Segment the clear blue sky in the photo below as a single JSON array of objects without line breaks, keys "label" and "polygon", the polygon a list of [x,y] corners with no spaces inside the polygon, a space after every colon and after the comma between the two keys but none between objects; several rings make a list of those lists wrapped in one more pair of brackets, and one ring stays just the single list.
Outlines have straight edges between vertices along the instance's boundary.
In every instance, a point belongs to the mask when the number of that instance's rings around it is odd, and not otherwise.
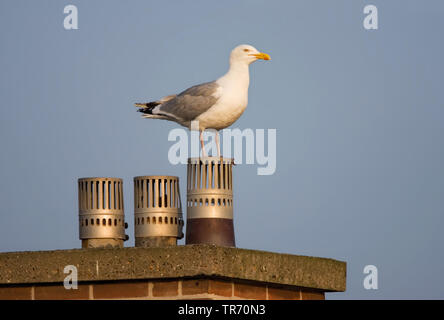
[{"label": "clear blue sky", "polygon": [[[277,128],[277,170],[273,176],[256,176],[256,166],[242,165],[235,166],[235,226],[238,247],[334,258],[348,262],[346,293],[328,294],[327,298],[443,298],[444,156],[443,42],[444,6],[443,1],[260,1],[2,1],[0,6],[0,251],[40,250],[78,248],[77,201],[77,177],[112,176],[124,178],[126,216],[130,226],[127,232],[133,239],[133,176],[165,173],[180,176],[183,200],[186,196],[184,166],[171,166],[167,159],[169,131],[178,126],[171,122],[142,120],[132,107],[133,102],[157,98],[218,77],[227,70],[229,51],[238,44],[248,43],[272,55],[271,63],[258,62],[252,65],[248,109],[233,126],[240,128]],[[73,3],[79,8],[79,30],[67,31],[63,28],[63,7]],[[363,7],[372,3],[379,8],[379,30],[368,31],[363,28]],[[369,264],[377,265],[379,272],[379,290],[368,291],[363,288],[363,267]]]}]

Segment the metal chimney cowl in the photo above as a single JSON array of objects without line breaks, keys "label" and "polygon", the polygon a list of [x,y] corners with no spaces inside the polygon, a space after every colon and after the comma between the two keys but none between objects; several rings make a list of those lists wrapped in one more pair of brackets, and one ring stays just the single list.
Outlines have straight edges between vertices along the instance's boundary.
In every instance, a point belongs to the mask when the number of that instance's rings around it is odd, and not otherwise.
[{"label": "metal chimney cowl", "polygon": [[79,237],[82,241],[82,248],[119,247],[123,247],[123,242],[129,239],[125,232],[127,225],[125,222],[124,215],[123,181],[119,178],[93,177],[95,178],[82,178],[78,179],[79,216]]},{"label": "metal chimney cowl", "polygon": [[232,168],[234,163],[233,159],[218,157],[207,157],[203,158],[188,158],[187,185],[187,219],[186,244],[198,244],[203,243],[235,247],[235,240],[233,218],[233,195]]},{"label": "metal chimney cowl", "polygon": [[177,239],[183,238],[183,222],[179,183],[179,178],[174,176],[139,176],[134,178],[134,203],[135,247],[148,247],[173,246],[177,245]]}]

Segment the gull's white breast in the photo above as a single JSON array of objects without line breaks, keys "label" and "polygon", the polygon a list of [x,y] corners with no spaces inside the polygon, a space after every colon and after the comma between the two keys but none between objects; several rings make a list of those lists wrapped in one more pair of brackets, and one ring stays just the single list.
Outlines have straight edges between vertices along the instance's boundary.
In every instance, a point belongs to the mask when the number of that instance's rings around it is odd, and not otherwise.
[{"label": "gull's white breast", "polygon": [[242,114],[246,108],[248,103],[248,86],[246,87],[235,82],[228,83],[218,80],[220,86],[214,95],[219,98],[216,104],[195,119],[199,121],[199,126],[202,130],[206,128],[220,130],[229,126],[235,122]]}]

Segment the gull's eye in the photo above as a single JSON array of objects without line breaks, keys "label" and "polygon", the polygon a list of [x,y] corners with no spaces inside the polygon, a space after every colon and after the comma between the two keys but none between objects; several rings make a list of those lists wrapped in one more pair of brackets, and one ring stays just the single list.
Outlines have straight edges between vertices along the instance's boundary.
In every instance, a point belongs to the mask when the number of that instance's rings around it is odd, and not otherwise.
[{"label": "gull's eye", "polygon": [[245,52],[249,52],[251,50],[247,49],[242,50]]}]

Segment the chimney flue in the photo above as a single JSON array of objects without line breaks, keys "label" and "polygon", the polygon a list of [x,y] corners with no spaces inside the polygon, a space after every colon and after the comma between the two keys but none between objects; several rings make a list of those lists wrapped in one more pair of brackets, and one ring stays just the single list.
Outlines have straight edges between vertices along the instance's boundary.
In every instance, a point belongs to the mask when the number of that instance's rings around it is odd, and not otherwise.
[{"label": "chimney flue", "polygon": [[134,178],[134,203],[135,225],[135,243],[136,247],[172,246],[177,245],[177,239],[183,238],[183,223],[182,210],[179,185],[179,178],[174,176],[142,176]]},{"label": "chimney flue", "polygon": [[80,178],[78,182],[79,208],[79,236],[82,241],[82,248],[115,247],[123,247],[123,242],[129,238],[125,234],[126,224],[124,220],[123,181],[118,178]]},{"label": "chimney flue", "polygon": [[201,243],[235,247],[235,241],[233,219],[233,202],[232,173],[233,159],[214,157],[207,157],[203,158],[188,158],[187,185],[187,219],[186,244],[197,244]]}]

